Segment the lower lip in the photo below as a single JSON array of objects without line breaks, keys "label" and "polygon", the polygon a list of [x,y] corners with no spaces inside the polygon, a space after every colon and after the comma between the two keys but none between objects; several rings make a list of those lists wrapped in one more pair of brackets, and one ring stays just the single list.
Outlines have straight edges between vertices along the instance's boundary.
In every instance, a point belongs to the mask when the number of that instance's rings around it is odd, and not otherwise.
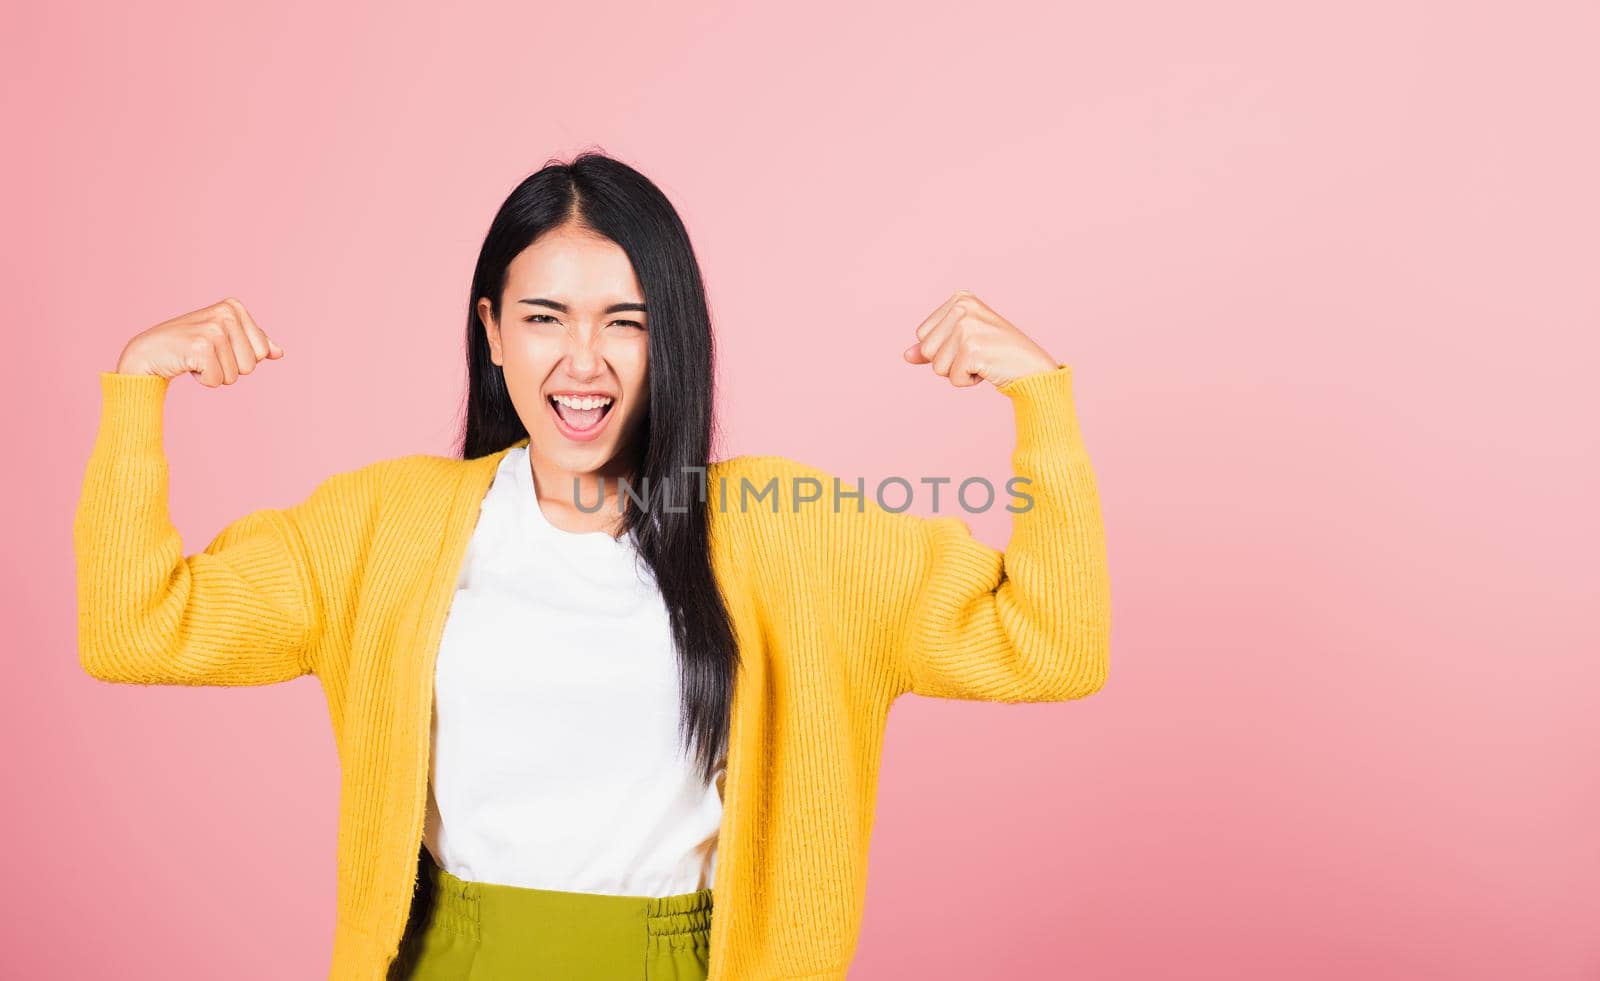
[{"label": "lower lip", "polygon": [[614,403],[594,426],[585,430],[576,430],[564,421],[550,400],[546,399],[547,410],[551,413],[558,431],[565,437],[576,442],[587,442],[596,439],[607,427],[609,422],[616,410]]}]

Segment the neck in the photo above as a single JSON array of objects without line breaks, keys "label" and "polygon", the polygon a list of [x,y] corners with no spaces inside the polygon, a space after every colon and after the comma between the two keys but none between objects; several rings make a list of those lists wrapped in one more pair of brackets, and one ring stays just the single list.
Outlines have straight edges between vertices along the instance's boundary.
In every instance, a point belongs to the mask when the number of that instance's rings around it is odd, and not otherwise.
[{"label": "neck", "polygon": [[614,536],[621,530],[622,520],[619,504],[623,498],[620,482],[626,479],[636,494],[644,490],[637,485],[637,468],[621,454],[595,470],[572,470],[533,453],[530,446],[529,459],[536,495],[547,512],[584,526],[586,530],[605,530]]}]

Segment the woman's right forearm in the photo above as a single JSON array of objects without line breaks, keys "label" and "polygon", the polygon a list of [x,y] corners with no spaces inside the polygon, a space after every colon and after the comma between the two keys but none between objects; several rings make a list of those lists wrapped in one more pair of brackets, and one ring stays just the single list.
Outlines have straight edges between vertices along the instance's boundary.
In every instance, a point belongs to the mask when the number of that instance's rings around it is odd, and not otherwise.
[{"label": "woman's right forearm", "polygon": [[270,509],[254,512],[231,524],[205,551],[187,557],[168,511],[168,467],[162,443],[164,402],[169,382],[163,375],[101,372],[102,415],[85,473],[73,527],[77,581],[79,657],[86,672],[102,680],[150,684],[262,684],[296,677],[307,672],[303,656],[309,628],[304,571],[296,565],[295,548],[281,512]]}]

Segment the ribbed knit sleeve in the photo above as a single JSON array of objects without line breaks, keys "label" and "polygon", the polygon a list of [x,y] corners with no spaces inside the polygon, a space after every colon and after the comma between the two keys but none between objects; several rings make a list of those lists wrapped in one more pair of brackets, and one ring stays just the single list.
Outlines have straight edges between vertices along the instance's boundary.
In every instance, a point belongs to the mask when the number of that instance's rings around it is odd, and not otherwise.
[{"label": "ribbed knit sleeve", "polygon": [[[1012,467],[1019,492],[1032,498],[1031,507],[1013,512],[1010,540],[1004,553],[974,539],[964,519],[954,516],[923,517],[879,508],[869,486],[862,514],[849,502],[816,529],[824,547],[841,641],[883,661],[901,690],[933,697],[1018,702],[1074,699],[1099,691],[1106,679],[1109,659],[1110,595],[1105,539],[1096,481],[1076,418],[1069,365],[1016,378],[997,390],[1012,401],[1016,430]],[[994,507],[1026,505],[997,485]],[[940,511],[950,507],[957,482],[941,487]]]},{"label": "ribbed knit sleeve", "polygon": [[351,524],[348,516],[358,511],[351,474],[327,480],[304,502],[291,508],[254,510],[226,526],[202,552],[186,556],[168,510],[168,467],[162,444],[163,407],[169,382],[159,376],[101,372],[102,412],[74,520],[79,658],[88,674],[106,681],[146,684],[253,685],[288,680],[315,671],[310,652],[327,619],[323,591],[314,580],[315,561],[307,552],[306,536]]}]

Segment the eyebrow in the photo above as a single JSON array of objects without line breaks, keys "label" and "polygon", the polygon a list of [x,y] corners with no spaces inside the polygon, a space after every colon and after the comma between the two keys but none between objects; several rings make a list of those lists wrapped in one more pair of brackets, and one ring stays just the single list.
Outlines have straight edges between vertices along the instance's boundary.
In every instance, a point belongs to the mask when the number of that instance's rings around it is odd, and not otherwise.
[{"label": "eyebrow", "polygon": [[[523,304],[547,306],[564,313],[570,312],[568,305],[560,302],[540,297],[534,298],[522,298],[518,302]],[[613,304],[601,312],[605,314],[627,311],[647,312],[645,304],[641,303],[624,302]]]}]

